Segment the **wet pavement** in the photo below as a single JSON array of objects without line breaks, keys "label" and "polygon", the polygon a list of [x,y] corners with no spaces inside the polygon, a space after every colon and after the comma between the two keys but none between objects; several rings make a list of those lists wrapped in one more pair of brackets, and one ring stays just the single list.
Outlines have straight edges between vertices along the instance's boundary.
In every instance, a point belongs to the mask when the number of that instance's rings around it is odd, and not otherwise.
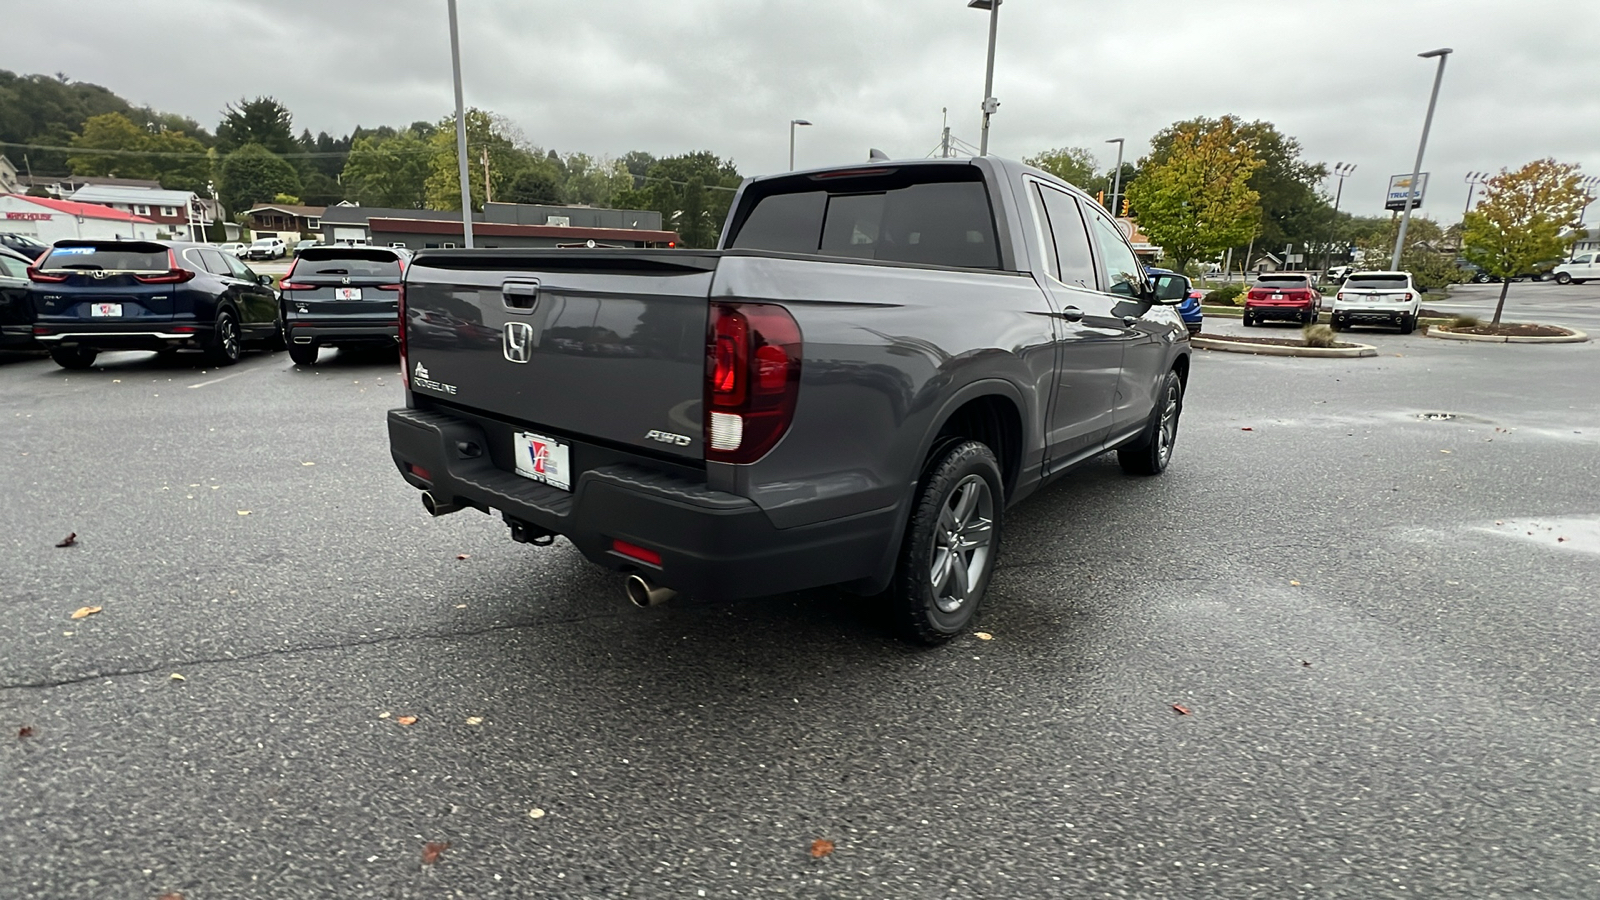
[{"label": "wet pavement", "polygon": [[471,512],[432,521],[388,461],[383,413],[400,398],[393,360],[327,355],[314,371],[259,354],[226,371],[110,353],[99,370],[68,374],[37,358],[0,362],[0,449],[8,488],[0,501],[0,893],[31,897],[719,897],[1593,897],[1600,867],[1600,345],[1471,344],[1371,332],[1375,359],[1284,359],[1198,351],[1173,467],[1160,479],[1129,479],[1105,456],[1011,510],[998,573],[974,632],[931,651],[899,643],[871,602],[827,590],[718,605],[685,601],[641,612],[626,604],[620,583],[562,544],[542,550],[511,543],[499,521]]}]

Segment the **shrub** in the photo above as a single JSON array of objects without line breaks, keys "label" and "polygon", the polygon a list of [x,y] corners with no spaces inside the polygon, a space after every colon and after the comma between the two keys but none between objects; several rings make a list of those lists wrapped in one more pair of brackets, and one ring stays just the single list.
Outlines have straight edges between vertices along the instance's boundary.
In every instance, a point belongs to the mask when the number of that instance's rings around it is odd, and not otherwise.
[{"label": "shrub", "polygon": [[1230,283],[1211,291],[1204,296],[1203,303],[1210,305],[1240,305],[1239,299],[1244,293],[1243,285]]},{"label": "shrub", "polygon": [[1325,348],[1333,347],[1337,343],[1334,330],[1328,325],[1322,324],[1306,325],[1302,330],[1306,346],[1310,347]]},{"label": "shrub", "polygon": [[1450,324],[1450,328],[1471,328],[1479,326],[1481,323],[1479,317],[1468,315],[1455,315]]}]

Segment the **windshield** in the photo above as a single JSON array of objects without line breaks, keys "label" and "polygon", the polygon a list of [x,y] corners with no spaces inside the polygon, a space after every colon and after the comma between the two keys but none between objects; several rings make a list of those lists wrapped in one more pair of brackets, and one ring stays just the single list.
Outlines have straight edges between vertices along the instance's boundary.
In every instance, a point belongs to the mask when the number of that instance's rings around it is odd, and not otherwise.
[{"label": "windshield", "polygon": [[252,246],[267,246],[278,242],[277,239],[267,238],[257,239],[253,242]]},{"label": "windshield", "polygon": [[40,270],[117,271],[138,271],[151,272],[168,270],[171,264],[168,250],[165,246],[146,244],[108,245],[57,247],[41,263]]},{"label": "windshield", "polygon": [[324,249],[310,248],[303,252],[294,272],[296,278],[311,276],[365,277],[399,278],[402,270],[398,255],[388,250],[341,247]]},{"label": "windshield", "polygon": [[1408,284],[1408,277],[1404,275],[1356,275],[1350,277],[1345,284],[1347,289],[1370,289],[1385,290],[1405,288]]}]

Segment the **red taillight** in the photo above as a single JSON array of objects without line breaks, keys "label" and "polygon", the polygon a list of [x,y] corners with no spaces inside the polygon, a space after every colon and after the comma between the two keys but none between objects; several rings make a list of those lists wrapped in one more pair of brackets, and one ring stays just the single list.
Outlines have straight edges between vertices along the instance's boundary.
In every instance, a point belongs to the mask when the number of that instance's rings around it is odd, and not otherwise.
[{"label": "red taillight", "polygon": [[1408,301],[1412,300],[1414,296],[1412,293],[1408,292],[1405,295],[1405,300]]},{"label": "red taillight", "polygon": [[1341,291],[1336,294],[1336,300],[1342,300],[1343,298],[1343,292]]},{"label": "red taillight", "polygon": [[377,289],[387,291],[400,291],[403,286],[399,283],[379,285],[378,284]]},{"label": "red taillight", "polygon": [[1252,290],[1248,292],[1248,299],[1262,299],[1266,297],[1266,291]]},{"label": "red taillight", "polygon": [[174,284],[187,282],[195,277],[195,273],[186,269],[176,267],[164,272],[153,274],[141,274],[135,273],[132,277],[138,282],[144,284]]},{"label": "red taillight", "polygon": [[397,333],[400,369],[403,387],[409,391],[409,370],[407,362],[407,316],[404,284],[398,287],[397,303],[398,315],[398,329]]},{"label": "red taillight", "polygon": [[34,282],[43,283],[61,283],[66,281],[70,277],[70,273],[47,273],[40,271],[37,266],[32,266],[27,268],[27,273],[30,280]]},{"label": "red taillight", "polygon": [[431,473],[426,469],[411,463],[407,463],[407,469],[415,476],[422,480],[432,482]]},{"label": "red taillight", "polygon": [[802,343],[799,325],[784,307],[765,304],[717,304],[712,307],[707,350],[705,439],[707,459],[715,462],[748,463],[759,459],[779,441],[792,421],[798,396]]},{"label": "red taillight", "polygon": [[175,326],[171,330],[176,333],[181,333],[190,334],[195,333],[197,329],[192,326]]},{"label": "red taillight", "polygon": [[300,283],[288,281],[285,275],[285,280],[281,280],[278,286],[280,290],[314,290],[317,286],[306,283]]},{"label": "red taillight", "polygon": [[620,540],[612,540],[612,550],[619,554],[650,565],[660,567],[662,560],[660,553]]}]

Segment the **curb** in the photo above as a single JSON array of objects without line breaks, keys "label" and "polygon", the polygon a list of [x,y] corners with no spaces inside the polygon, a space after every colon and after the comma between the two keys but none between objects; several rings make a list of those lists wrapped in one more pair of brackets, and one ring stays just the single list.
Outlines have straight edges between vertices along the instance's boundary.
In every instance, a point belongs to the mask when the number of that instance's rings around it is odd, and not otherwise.
[{"label": "curb", "polygon": [[1435,326],[1426,330],[1426,336],[1440,339],[1500,343],[1579,343],[1589,341],[1589,335],[1576,329],[1565,328],[1570,334],[1563,336],[1509,336],[1481,335],[1449,332]]},{"label": "curb", "polygon": [[1282,345],[1260,344],[1205,337],[1192,337],[1191,346],[1204,349],[1260,355],[1291,357],[1343,358],[1377,357],[1377,348],[1371,345],[1357,344],[1351,347],[1341,348],[1296,347]]}]

